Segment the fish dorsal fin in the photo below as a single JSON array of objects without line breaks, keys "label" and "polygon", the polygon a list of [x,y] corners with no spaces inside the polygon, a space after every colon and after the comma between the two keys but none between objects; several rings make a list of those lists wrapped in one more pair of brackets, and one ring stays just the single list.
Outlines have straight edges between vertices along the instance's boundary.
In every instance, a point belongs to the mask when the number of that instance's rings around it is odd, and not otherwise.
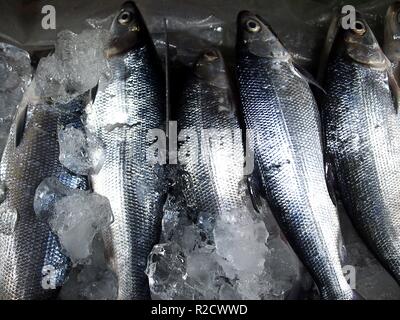
[{"label": "fish dorsal fin", "polygon": [[293,64],[294,66],[297,70],[301,77],[311,85],[317,88],[323,92],[325,95],[326,93],[326,92],[316,79],[312,76],[312,74],[308,72],[305,68],[298,64],[294,63]]}]

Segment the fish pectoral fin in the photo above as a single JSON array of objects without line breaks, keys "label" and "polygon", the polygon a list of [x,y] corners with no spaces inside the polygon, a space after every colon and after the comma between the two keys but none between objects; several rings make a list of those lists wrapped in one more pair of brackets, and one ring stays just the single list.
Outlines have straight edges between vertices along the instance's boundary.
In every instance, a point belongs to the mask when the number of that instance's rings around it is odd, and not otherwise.
[{"label": "fish pectoral fin", "polygon": [[252,205],[254,209],[257,213],[261,213],[262,209],[262,202],[260,197],[263,193],[261,185],[260,186],[261,183],[257,176],[253,174],[247,177],[247,184],[250,196],[250,198]]},{"label": "fish pectoral fin", "polygon": [[397,113],[399,111],[400,99],[400,87],[399,83],[394,74],[392,70],[388,72],[388,78],[390,89],[392,93],[394,102],[394,106]]},{"label": "fish pectoral fin", "polygon": [[303,67],[297,64],[294,64],[294,66],[297,70],[300,76],[307,82],[311,85],[315,87],[321,91],[325,94],[326,94],[326,91],[324,89],[316,79]]},{"label": "fish pectoral fin", "polygon": [[91,89],[90,90],[90,100],[93,102],[95,99],[98,91],[99,83],[97,83],[97,85]]},{"label": "fish pectoral fin", "polygon": [[15,137],[14,135],[15,141],[15,147],[18,147],[21,142],[22,141],[25,129],[27,116],[27,104],[24,104],[19,107],[15,117]]},{"label": "fish pectoral fin", "polygon": [[328,162],[326,162],[325,165],[325,172],[326,182],[329,194],[331,199],[335,206],[337,206],[338,202],[338,194],[336,190],[336,186],[337,186],[336,182],[336,178],[333,169],[332,165]]}]

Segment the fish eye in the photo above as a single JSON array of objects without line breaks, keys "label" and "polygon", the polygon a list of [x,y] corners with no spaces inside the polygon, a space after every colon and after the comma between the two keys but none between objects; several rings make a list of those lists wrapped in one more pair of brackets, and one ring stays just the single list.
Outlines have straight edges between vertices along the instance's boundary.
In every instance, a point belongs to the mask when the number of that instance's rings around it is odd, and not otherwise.
[{"label": "fish eye", "polygon": [[132,19],[132,16],[130,12],[126,11],[122,11],[118,17],[118,21],[121,25],[125,25],[129,23]]},{"label": "fish eye", "polygon": [[354,27],[353,32],[359,35],[361,35],[365,34],[366,30],[365,24],[361,21],[357,20],[355,23],[355,29]]},{"label": "fish eye", "polygon": [[218,53],[214,50],[209,50],[204,53],[204,56],[206,60],[212,62],[210,61],[214,61],[218,59],[219,59]]},{"label": "fish eye", "polygon": [[247,20],[246,24],[246,28],[248,32],[255,33],[259,32],[261,30],[261,26],[260,25],[256,20],[250,19],[251,20]]}]

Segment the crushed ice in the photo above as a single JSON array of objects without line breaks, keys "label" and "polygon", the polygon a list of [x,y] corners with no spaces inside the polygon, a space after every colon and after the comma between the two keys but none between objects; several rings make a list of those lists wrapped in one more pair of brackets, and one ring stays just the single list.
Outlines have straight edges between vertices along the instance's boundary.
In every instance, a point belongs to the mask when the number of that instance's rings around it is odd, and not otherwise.
[{"label": "crushed ice", "polygon": [[301,286],[306,286],[310,279],[305,274],[303,268],[294,253],[281,236],[273,219],[265,220],[246,207],[224,212],[217,217],[209,213],[199,213],[198,219],[193,219],[177,202],[173,196],[169,196],[165,208],[165,212],[162,224],[162,242],[154,247],[148,259],[147,273],[153,298],[162,299],[284,299],[295,291]]},{"label": "crushed ice", "polygon": [[[87,190],[73,189],[63,183],[59,177],[54,176],[47,178],[37,187],[34,202],[34,209],[38,220],[48,223],[52,231],[57,235],[64,253],[70,258],[74,266],[60,294],[60,299],[116,299],[117,285],[116,276],[106,265],[104,258],[104,248],[97,244],[101,239],[101,234],[114,221],[108,198]],[[93,27],[78,34],[68,31],[62,31],[58,35],[54,53],[40,60],[33,83],[36,96],[46,100],[50,99],[55,103],[65,103],[96,87],[100,78],[107,79],[111,76],[107,61],[104,55],[104,48],[109,39],[109,31],[98,26]],[[60,150],[59,159],[66,171],[66,175],[75,175],[79,177],[97,173],[101,169],[104,159],[104,150],[101,142],[75,124],[67,125],[59,129],[58,136]]]}]

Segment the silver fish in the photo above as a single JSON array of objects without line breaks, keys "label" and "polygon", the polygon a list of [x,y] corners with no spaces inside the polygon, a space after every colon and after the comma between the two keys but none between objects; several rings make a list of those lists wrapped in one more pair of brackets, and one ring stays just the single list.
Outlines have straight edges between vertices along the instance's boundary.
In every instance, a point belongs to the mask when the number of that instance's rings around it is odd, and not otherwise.
[{"label": "silver fish", "polygon": [[354,299],[355,295],[344,277],[340,260],[341,234],[337,212],[329,194],[325,178],[319,114],[317,106],[307,81],[294,65],[292,57],[261,17],[249,12],[241,12],[238,17],[237,62],[237,70],[240,95],[246,128],[252,129],[256,167],[260,175],[265,195],[274,215],[292,247],[312,275],[323,299]]},{"label": "silver fish", "polygon": [[327,94],[322,107],[323,123],[325,135],[327,160],[331,168],[339,196],[356,229],[382,263],[392,274],[399,283],[400,281],[400,126],[398,111],[390,89],[395,83],[390,64],[365,20],[358,14],[355,30],[345,30],[339,27],[328,61],[325,79],[325,87]]},{"label": "silver fish", "polygon": [[165,83],[162,68],[140,12],[132,2],[125,2],[111,25],[111,40],[106,52],[113,75],[111,81],[101,79],[93,106],[87,109],[86,127],[103,142],[105,151],[105,161],[99,173],[91,177],[94,191],[108,198],[114,215],[114,221],[104,235],[106,249],[107,261],[118,276],[118,299],[145,299],[150,297],[148,279],[144,272],[149,252],[158,241],[161,227],[162,209],[165,200],[162,171],[153,166],[147,157],[147,152],[150,145],[147,136],[150,129],[162,129],[165,119]]},{"label": "silver fish", "polygon": [[193,73],[186,82],[181,97],[178,121],[178,127],[180,131],[180,137],[179,160],[183,170],[179,177],[183,178],[186,187],[182,188],[185,199],[189,207],[194,207],[197,212],[206,212],[210,214],[217,215],[226,211],[243,207],[243,201],[240,191],[240,186],[244,178],[243,170],[244,160],[244,154],[241,131],[236,113],[236,106],[223,59],[219,51],[215,49],[211,49],[204,52],[196,62]]},{"label": "silver fish", "polygon": [[55,105],[40,101],[32,102],[30,92],[31,86],[18,109],[0,165],[0,176],[5,192],[5,197],[0,205],[0,299],[43,299],[56,297],[59,288],[63,283],[70,267],[70,261],[63,253],[57,237],[50,229],[49,225],[36,217],[33,206],[36,187],[47,177],[56,176],[66,187],[85,189],[89,188],[87,178],[73,175],[64,169],[59,161],[59,148],[57,135],[59,128],[69,123],[79,123],[83,109],[89,95],[84,95],[64,105]]}]

